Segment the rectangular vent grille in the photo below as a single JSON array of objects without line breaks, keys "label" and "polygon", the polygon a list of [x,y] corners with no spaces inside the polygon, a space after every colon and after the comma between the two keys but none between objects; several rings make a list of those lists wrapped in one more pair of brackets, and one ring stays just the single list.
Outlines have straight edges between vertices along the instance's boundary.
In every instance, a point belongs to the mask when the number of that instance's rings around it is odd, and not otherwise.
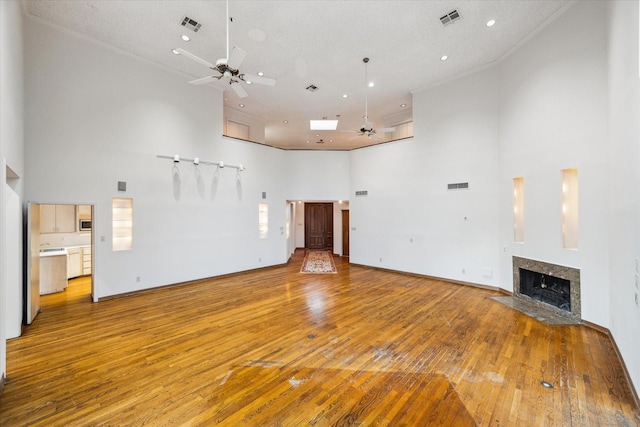
[{"label": "rectangular vent grille", "polygon": [[368,195],[368,191],[366,190],[359,190],[361,191],[356,191],[355,194],[357,196],[366,196]]},{"label": "rectangular vent grille", "polygon": [[441,23],[445,26],[450,24],[462,18],[461,17],[461,16],[457,10],[454,10],[439,18]]},{"label": "rectangular vent grille", "polygon": [[309,92],[314,92],[318,90],[318,87],[313,84],[311,84],[305,88],[307,89],[305,90],[311,91]]},{"label": "rectangular vent grille", "polygon": [[448,190],[464,189],[468,189],[469,188],[469,184],[468,182],[464,182],[462,183],[451,183],[447,185]]},{"label": "rectangular vent grille", "polygon": [[201,28],[201,24],[190,18],[186,16],[185,16],[181,23],[181,25],[196,32]]}]

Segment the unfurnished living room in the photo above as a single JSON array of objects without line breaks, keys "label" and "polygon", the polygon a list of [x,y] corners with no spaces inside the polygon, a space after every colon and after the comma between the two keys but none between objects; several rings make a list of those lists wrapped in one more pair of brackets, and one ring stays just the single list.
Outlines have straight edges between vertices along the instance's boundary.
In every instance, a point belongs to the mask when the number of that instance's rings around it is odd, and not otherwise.
[{"label": "unfurnished living room", "polygon": [[584,1],[298,1],[0,0],[0,414],[0,426],[178,425],[575,426],[640,426],[640,119],[640,10],[638,0]]}]

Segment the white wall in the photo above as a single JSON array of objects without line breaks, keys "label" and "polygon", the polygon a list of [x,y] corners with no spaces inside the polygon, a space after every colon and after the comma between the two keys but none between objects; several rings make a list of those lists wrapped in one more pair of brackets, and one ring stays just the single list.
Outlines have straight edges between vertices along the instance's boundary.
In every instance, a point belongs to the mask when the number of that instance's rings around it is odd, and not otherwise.
[{"label": "white wall", "polygon": [[640,292],[636,281],[640,271],[640,232],[638,219],[640,215],[640,196],[638,192],[640,185],[640,88],[638,63],[639,9],[637,1],[610,1],[608,57],[609,118],[609,148],[608,152],[609,174],[609,253],[610,275],[608,279],[610,303],[610,330],[625,360],[627,368],[636,385],[640,385],[640,323],[640,309],[634,300]]},{"label": "white wall", "polygon": [[[351,199],[351,262],[482,284],[498,286],[499,282],[497,183],[498,176],[496,79],[490,70],[413,96],[414,138],[352,152],[351,194],[363,190],[369,191],[367,196],[356,196]],[[447,183],[469,182],[469,190],[447,190]]]},{"label": "white wall", "polygon": [[[22,247],[12,247],[10,251],[6,249],[9,243],[6,227],[7,221],[14,217],[7,217],[6,200],[15,194],[4,194],[8,191],[14,191],[19,200],[23,196],[24,161],[23,152],[23,117],[24,95],[23,64],[23,23],[20,3],[16,1],[0,1],[0,94],[0,166],[0,376],[6,375],[6,345],[7,329],[13,331],[20,326],[21,314],[21,301],[15,300],[22,290],[22,281],[15,282],[15,277],[7,275],[7,264],[17,262],[20,271],[23,259],[19,256],[9,259],[9,254],[21,254]],[[7,182],[11,189],[7,188]]]},{"label": "white wall", "polygon": [[285,151],[287,162],[287,172],[286,195],[289,200],[324,200],[328,201],[337,200],[349,200],[350,155],[348,151],[315,151],[297,150],[295,151]]},{"label": "white wall", "polygon": [[[38,202],[95,203],[94,230],[96,236],[94,281],[95,298],[286,262],[286,239],[274,230],[285,225],[285,159],[281,150],[222,137],[222,93],[211,87],[195,87],[187,84],[188,77],[172,73],[145,61],[30,18],[26,21],[27,83],[26,113],[27,199]],[[111,202],[113,197],[133,197],[134,215],[133,251],[113,252],[111,248]],[[155,157],[175,154],[191,158],[245,165],[247,169],[239,174],[236,169],[180,163],[174,167],[173,161]],[[263,190],[269,195],[271,232],[268,239],[258,240],[258,207]],[[127,181],[127,192],[117,192],[117,181]]]},{"label": "white wall", "polygon": [[[500,76],[499,145],[501,177],[501,197],[499,202],[501,215],[501,245],[508,248],[502,255],[503,287],[512,291],[512,255],[578,268],[581,272],[581,309],[583,319],[607,327],[609,323],[608,266],[607,201],[607,109],[606,22],[601,17],[607,14],[605,2],[579,2],[501,63],[496,70]],[[578,250],[562,249],[561,169],[577,168],[579,185],[579,223]],[[513,177],[524,177],[524,243],[513,243],[512,182]]]}]

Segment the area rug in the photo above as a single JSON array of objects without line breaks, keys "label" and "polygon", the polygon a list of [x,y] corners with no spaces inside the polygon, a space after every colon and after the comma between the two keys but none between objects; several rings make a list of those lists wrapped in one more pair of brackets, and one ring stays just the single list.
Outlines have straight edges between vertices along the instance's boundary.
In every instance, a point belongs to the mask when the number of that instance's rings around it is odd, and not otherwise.
[{"label": "area rug", "polygon": [[308,251],[306,254],[301,267],[300,273],[327,274],[337,273],[332,251],[318,250],[316,251]]}]

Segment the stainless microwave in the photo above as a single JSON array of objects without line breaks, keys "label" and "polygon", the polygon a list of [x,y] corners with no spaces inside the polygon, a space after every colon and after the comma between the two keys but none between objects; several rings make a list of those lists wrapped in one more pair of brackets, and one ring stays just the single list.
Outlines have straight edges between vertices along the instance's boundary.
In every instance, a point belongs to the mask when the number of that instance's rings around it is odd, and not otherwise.
[{"label": "stainless microwave", "polygon": [[92,228],[92,220],[88,219],[80,219],[79,222],[79,230],[82,231],[90,231]]}]

